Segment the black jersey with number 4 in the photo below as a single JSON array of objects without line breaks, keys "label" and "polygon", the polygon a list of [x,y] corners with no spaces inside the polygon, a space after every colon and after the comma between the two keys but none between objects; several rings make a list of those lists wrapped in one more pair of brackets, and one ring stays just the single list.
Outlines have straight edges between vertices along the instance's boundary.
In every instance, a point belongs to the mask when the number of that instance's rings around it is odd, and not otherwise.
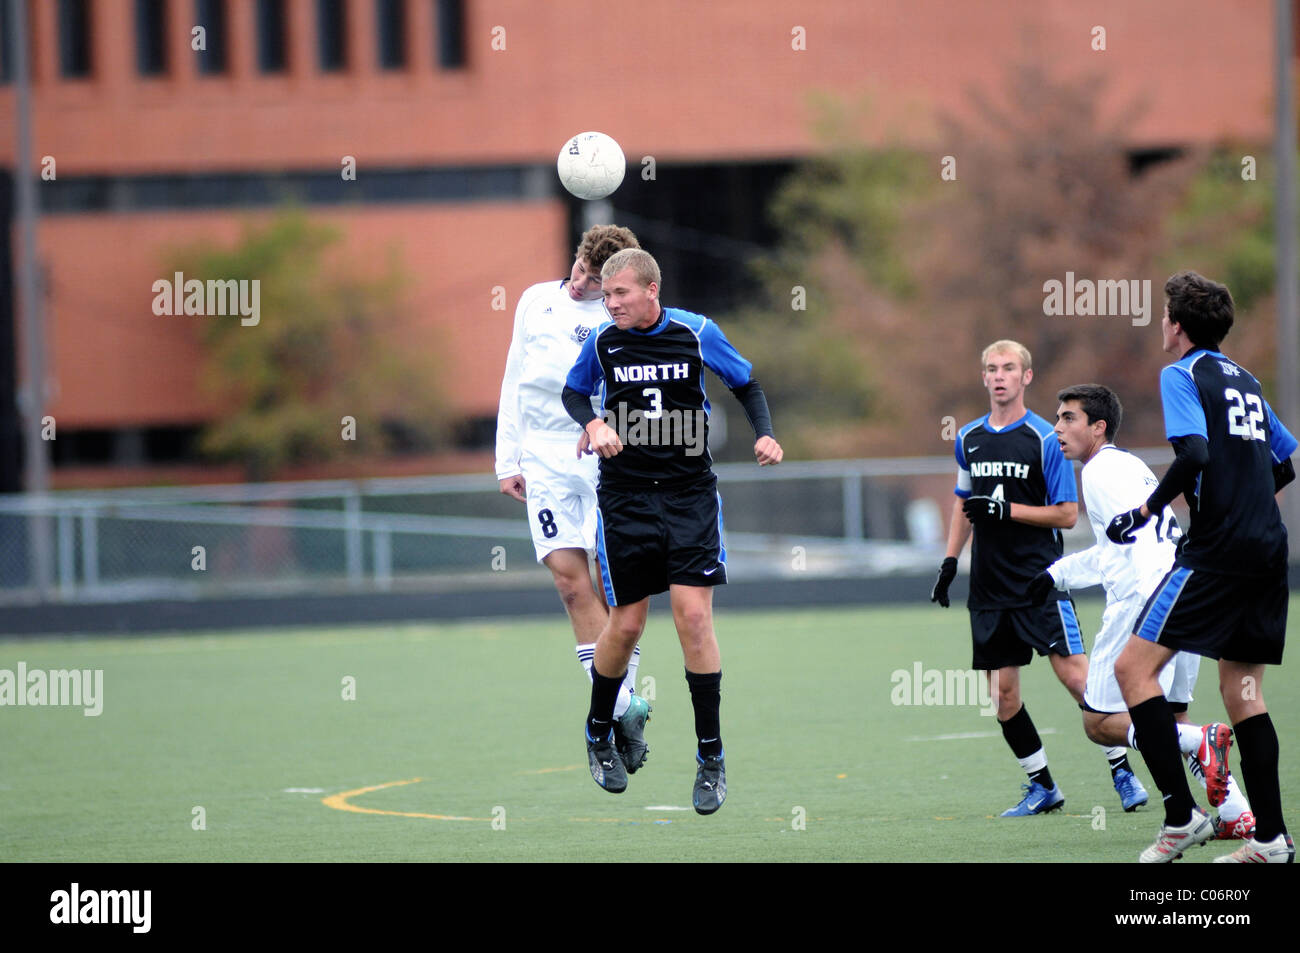
[{"label": "black jersey with number 4", "polygon": [[[956,493],[959,497],[984,496],[1032,506],[1048,506],[1063,502],[1078,502],[1073,472],[1062,453],[1051,424],[1029,411],[1017,421],[1000,429],[991,426],[988,415],[963,427],[958,433],[955,452],[959,468]],[[1017,608],[1031,605],[1025,593],[1032,578],[1063,555],[1062,537],[1058,530],[1009,520],[975,525],[972,547],[969,609]],[[1057,600],[1067,597],[1062,593],[1053,594]]]},{"label": "black jersey with number 4", "polygon": [[1287,535],[1276,503],[1272,467],[1290,456],[1298,445],[1263,398],[1261,385],[1249,372],[1219,352],[1197,348],[1163,369],[1160,381],[1167,439],[1199,435],[1208,443],[1209,459],[1192,489],[1185,494],[1192,519],[1179,549],[1178,563],[1190,568],[1235,574],[1255,574],[1275,569],[1287,560]]}]

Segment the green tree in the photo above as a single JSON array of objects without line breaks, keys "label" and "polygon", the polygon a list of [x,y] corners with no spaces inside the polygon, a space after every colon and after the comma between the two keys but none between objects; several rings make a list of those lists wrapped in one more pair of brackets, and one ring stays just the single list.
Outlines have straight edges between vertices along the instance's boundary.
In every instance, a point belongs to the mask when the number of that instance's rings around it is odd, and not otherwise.
[{"label": "green tree", "polygon": [[[243,462],[250,479],[269,479],[288,466],[380,454],[390,450],[399,436],[409,442],[432,444],[442,435],[446,408],[436,386],[437,369],[426,355],[417,363],[403,345],[402,301],[407,282],[394,255],[379,275],[363,275],[352,269],[336,247],[342,236],[338,229],[312,222],[301,210],[288,210],[261,228],[250,227],[236,246],[222,249],[208,244],[182,249],[174,257],[173,268],[188,278],[254,280],[260,282],[260,321],[247,327],[234,317],[210,317],[201,330],[206,357],[202,384],[218,401],[219,415],[203,432],[200,449],[210,458]],[[355,420],[354,434],[345,439],[344,417]]]}]

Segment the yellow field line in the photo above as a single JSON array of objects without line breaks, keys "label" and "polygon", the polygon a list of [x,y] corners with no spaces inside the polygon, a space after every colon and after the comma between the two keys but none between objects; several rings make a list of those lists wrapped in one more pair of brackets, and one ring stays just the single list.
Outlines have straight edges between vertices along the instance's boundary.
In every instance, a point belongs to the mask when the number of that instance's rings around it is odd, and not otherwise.
[{"label": "yellow field line", "polygon": [[358,813],[457,821],[489,821],[491,818],[478,818],[415,812],[403,812],[363,807],[350,803],[350,799],[379,790],[421,782],[421,777],[384,783],[328,796],[321,800],[324,805],[333,809]]}]

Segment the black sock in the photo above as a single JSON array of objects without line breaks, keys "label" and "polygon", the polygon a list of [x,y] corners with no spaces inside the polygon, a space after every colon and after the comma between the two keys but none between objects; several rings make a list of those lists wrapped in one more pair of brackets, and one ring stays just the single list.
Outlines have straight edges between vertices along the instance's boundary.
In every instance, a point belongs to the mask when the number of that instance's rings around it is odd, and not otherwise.
[{"label": "black sock", "polygon": [[686,669],[685,673],[689,688],[694,711],[695,725],[700,755],[704,757],[716,756],[722,754],[723,748],[720,736],[720,671],[712,673],[693,673]]},{"label": "black sock", "polygon": [[1108,759],[1112,773],[1113,780],[1120,770],[1132,772],[1127,757],[1126,753],[1113,760]]},{"label": "black sock", "polygon": [[1255,839],[1260,842],[1270,841],[1286,830],[1282,812],[1278,770],[1279,744],[1275,728],[1268,713],[1264,712],[1246,719],[1233,726],[1238,752],[1238,769],[1256,819]]},{"label": "black sock", "polygon": [[587,722],[587,733],[592,740],[601,740],[609,736],[614,718],[613,713],[620,687],[627,672],[615,677],[602,676],[593,665],[591,670],[592,680],[591,700]]},{"label": "black sock", "polygon": [[[999,722],[1005,739],[1018,760],[1026,759],[1042,750],[1042,743],[1026,707],[1022,704],[1020,710],[1006,722]],[[1055,786],[1044,756],[1043,768],[1026,771],[1030,782],[1040,784],[1049,790]]]},{"label": "black sock", "polygon": [[1182,826],[1190,822],[1194,803],[1188,787],[1173,713],[1165,696],[1157,695],[1129,710],[1136,738],[1141,739],[1140,751],[1154,781],[1164,797],[1165,823],[1170,826]]}]

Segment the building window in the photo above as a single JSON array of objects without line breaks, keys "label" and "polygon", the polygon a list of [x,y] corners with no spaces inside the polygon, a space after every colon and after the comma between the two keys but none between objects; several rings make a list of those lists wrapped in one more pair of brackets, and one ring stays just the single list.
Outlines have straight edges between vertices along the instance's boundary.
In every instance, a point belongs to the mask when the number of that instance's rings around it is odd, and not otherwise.
[{"label": "building window", "polygon": [[464,24],[463,0],[433,0],[436,6],[435,16],[436,26],[436,59],[439,66],[445,70],[465,67]]},{"label": "building window", "polygon": [[257,9],[257,42],[258,68],[263,73],[278,73],[285,72],[287,67],[287,34],[285,10],[285,0],[258,0]]},{"label": "building window", "polygon": [[9,2],[2,2],[0,6],[0,83],[12,82],[14,78],[14,68],[10,46],[12,39],[12,32],[13,28],[10,16],[11,8]]},{"label": "building window", "polygon": [[345,12],[343,0],[317,0],[318,57],[320,71],[325,72],[336,72],[346,69],[347,61]]},{"label": "building window", "polygon": [[197,51],[198,59],[198,72],[202,75],[218,75],[227,71],[226,35],[226,6],[224,0],[194,0],[195,25],[203,27],[205,32],[205,49]]},{"label": "building window", "polygon": [[141,76],[159,76],[168,72],[167,40],[167,5],[165,0],[135,0],[136,67]]},{"label": "building window", "polygon": [[378,44],[378,62],[381,69],[392,70],[404,68],[406,64],[405,43],[406,28],[405,23],[405,0],[375,0],[376,18],[376,33]]},{"label": "building window", "polygon": [[60,73],[63,78],[83,78],[91,75],[90,19],[89,0],[60,0],[58,10],[58,28]]}]

